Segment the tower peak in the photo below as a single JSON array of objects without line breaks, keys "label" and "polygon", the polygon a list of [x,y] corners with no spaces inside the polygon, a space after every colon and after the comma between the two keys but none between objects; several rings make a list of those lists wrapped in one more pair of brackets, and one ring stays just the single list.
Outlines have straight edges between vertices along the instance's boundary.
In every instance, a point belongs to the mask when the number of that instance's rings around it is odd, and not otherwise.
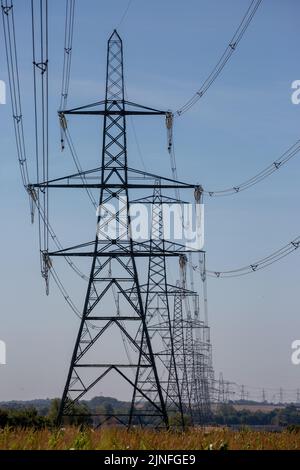
[{"label": "tower peak", "polygon": [[121,38],[116,29],[114,29],[110,37],[109,36],[109,41],[113,40],[117,40],[116,39],[120,41],[122,41]]}]

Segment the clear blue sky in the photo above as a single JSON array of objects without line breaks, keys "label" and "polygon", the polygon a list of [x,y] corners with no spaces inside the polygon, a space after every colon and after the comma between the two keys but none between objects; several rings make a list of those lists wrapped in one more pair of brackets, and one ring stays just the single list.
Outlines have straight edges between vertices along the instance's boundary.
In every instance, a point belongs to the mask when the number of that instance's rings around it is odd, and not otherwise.
[{"label": "clear blue sky", "polygon": [[[264,0],[241,43],[221,75],[202,100],[190,111],[176,121],[175,140],[179,179],[200,183],[208,189],[220,189],[237,184],[271,163],[299,138],[300,107],[291,103],[291,82],[300,78],[299,28],[300,5],[297,0]],[[7,366],[0,366],[0,400],[36,398],[61,395],[78,323],[53,285],[50,297],[46,298],[39,272],[37,227],[30,225],[27,202],[18,171],[10,107],[0,106],[1,128],[0,204],[1,236],[0,338],[7,343]],[[160,108],[176,110],[197,90],[220,56],[249,4],[249,0],[163,0],[134,0],[119,30],[124,42],[125,70],[128,96],[133,101]],[[300,386],[300,367],[291,365],[291,341],[300,339],[299,252],[253,275],[233,279],[213,279],[209,281],[209,310],[216,377],[221,370],[226,379],[256,387],[295,389]],[[236,196],[206,200],[206,246],[208,267],[219,270],[243,266],[277,249],[300,234],[299,213],[299,191],[300,163],[298,157],[264,182]],[[102,99],[104,92],[106,42],[113,28],[117,27],[128,1],[77,0],[73,58],[69,105],[79,105]],[[62,0],[51,0],[50,5],[50,137],[51,172],[53,176],[73,171],[69,153],[60,153],[57,117],[62,70],[64,11]],[[33,165],[32,88],[31,41],[29,0],[15,0],[15,8],[25,127],[29,158]],[[147,170],[170,176],[170,168],[163,120],[136,120],[135,127]],[[75,143],[84,169],[98,163],[100,152],[100,124],[94,121],[74,124]],[[64,242],[70,241],[65,221],[70,212],[86,221],[83,202],[68,195],[63,201],[55,196],[51,206],[51,221]],[[83,293],[68,271],[60,264],[58,269],[80,307]],[[129,125],[130,166],[142,167]],[[0,79],[7,80],[3,40],[1,35],[0,50]],[[70,237],[76,240],[93,239],[92,234],[82,227]]]}]

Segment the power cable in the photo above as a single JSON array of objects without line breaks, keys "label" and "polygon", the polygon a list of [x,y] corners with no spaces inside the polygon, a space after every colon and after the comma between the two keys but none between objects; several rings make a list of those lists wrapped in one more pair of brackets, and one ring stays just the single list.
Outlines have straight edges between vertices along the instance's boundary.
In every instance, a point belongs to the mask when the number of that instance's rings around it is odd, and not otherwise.
[{"label": "power cable", "polygon": [[[45,210],[44,204],[40,203],[39,192],[37,192],[30,187],[27,156],[23,124],[22,104],[20,86],[20,78],[19,74],[15,23],[14,14],[14,6],[11,0],[1,0],[1,5],[5,46],[12,111],[16,142],[17,156],[21,174],[22,182],[29,196],[32,221],[33,223],[34,208],[37,209],[39,217],[39,238],[40,254],[42,251],[42,239],[41,230],[43,225],[56,246],[60,251],[63,247],[49,222],[48,214]],[[45,65],[36,61],[36,43],[35,38],[36,34],[34,26],[34,10],[32,5],[32,12],[31,10],[32,22],[33,60],[39,67],[34,66],[34,111],[36,158],[36,175],[37,183],[40,179],[39,155],[38,122],[38,109],[37,88],[36,69],[45,70]],[[83,279],[88,279],[72,261],[70,258],[66,257],[67,264]],[[54,275],[56,284],[60,286],[60,290],[63,294],[64,290],[62,282],[58,280],[58,274]],[[41,255],[41,269],[42,267],[42,253]],[[67,303],[71,306],[71,300]],[[54,268],[51,267],[50,272]],[[67,296],[69,300],[71,296]]]},{"label": "power cable", "polygon": [[300,148],[300,139],[299,139],[283,153],[280,157],[258,173],[252,177],[248,179],[243,182],[232,187],[221,190],[203,190],[204,194],[206,194],[211,197],[220,196],[227,196],[239,193],[257,184],[275,172],[283,167],[286,163],[299,154]]},{"label": "power cable", "polygon": [[124,21],[128,13],[130,7],[133,0],[129,0],[122,16],[118,24],[117,29],[119,28]]},{"label": "power cable", "polygon": [[236,49],[239,43],[244,35],[252,20],[262,0],[252,0],[244,16],[232,38],[219,60],[208,76],[194,95],[180,108],[176,112],[177,116],[180,116],[186,112],[199,101],[214,82],[217,78]]},{"label": "power cable", "polygon": [[[231,270],[220,271],[214,270],[207,270],[206,272],[208,276],[217,278],[224,277],[237,277],[252,273],[265,268],[269,266],[287,256],[292,253],[299,248],[300,244],[300,235],[298,237],[266,257],[252,263],[246,266],[239,268]],[[192,268],[196,271],[201,272],[201,268],[197,265],[193,265]]]}]

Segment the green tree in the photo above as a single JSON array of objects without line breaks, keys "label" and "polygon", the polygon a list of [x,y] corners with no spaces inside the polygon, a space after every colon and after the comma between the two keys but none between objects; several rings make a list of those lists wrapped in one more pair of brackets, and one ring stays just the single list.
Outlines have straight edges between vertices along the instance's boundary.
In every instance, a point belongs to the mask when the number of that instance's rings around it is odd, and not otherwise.
[{"label": "green tree", "polygon": [[[90,409],[86,404],[82,403],[71,403],[69,407],[68,415],[63,418],[64,423],[77,426],[86,424],[87,425],[92,424],[92,419],[90,415]],[[50,409],[49,410],[48,417],[52,425],[56,425],[61,401],[62,400],[56,398],[51,401]]]},{"label": "green tree", "polygon": [[61,400],[58,398],[54,398],[51,402],[49,410],[47,415],[51,423],[51,424],[55,424],[57,421],[59,410]]},{"label": "green tree", "polygon": [[[182,425],[182,420],[181,413],[178,412],[170,414],[169,419],[169,424],[171,428],[174,427],[181,427]],[[191,418],[189,415],[185,414],[184,413],[183,418],[184,427],[187,427],[191,425]]]},{"label": "green tree", "polygon": [[8,423],[8,414],[7,410],[1,409],[0,410],[0,426],[1,428],[5,427]]}]

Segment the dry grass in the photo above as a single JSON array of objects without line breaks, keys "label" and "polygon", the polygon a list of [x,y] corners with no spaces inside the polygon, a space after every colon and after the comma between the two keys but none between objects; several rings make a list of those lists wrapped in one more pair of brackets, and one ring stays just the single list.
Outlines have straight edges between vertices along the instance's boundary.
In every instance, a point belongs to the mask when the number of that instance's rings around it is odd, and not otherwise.
[{"label": "dry grass", "polygon": [[129,431],[119,428],[105,428],[97,430],[88,429],[83,432],[74,427],[69,427],[59,430],[32,430],[7,428],[0,430],[0,450],[65,450],[69,449],[92,450],[181,450],[227,450],[250,450],[255,449],[259,450],[278,449],[291,450],[300,449],[300,434],[285,431],[278,433],[250,431],[251,430],[233,431],[225,428],[203,429],[192,429],[183,433],[137,429]]}]

